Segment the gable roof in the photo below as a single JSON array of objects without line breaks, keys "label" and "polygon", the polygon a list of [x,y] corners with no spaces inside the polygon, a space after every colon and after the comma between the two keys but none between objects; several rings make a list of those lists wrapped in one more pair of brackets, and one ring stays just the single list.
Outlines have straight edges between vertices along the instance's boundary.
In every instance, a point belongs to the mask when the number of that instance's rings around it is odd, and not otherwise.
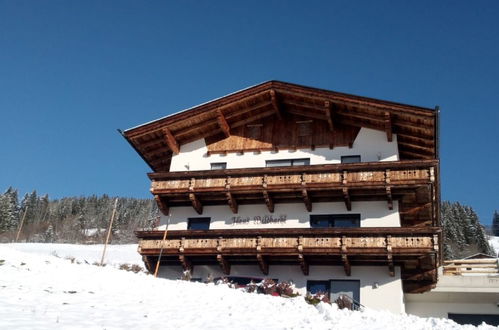
[{"label": "gable roof", "polygon": [[364,127],[384,131],[390,141],[392,134],[397,134],[400,159],[438,159],[437,136],[437,126],[438,110],[330,91],[278,81],[268,81],[208,102],[121,132],[125,138],[155,172],[168,171],[173,152],[178,153],[180,145],[200,139],[209,137],[221,140],[230,135],[232,129],[268,118],[280,119],[290,115],[304,117],[327,122],[332,132],[336,126]]}]

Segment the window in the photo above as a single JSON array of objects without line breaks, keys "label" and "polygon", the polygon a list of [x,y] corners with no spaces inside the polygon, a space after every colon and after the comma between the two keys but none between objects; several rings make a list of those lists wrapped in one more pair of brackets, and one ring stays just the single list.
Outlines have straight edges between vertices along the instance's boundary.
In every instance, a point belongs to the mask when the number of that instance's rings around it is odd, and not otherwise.
[{"label": "window", "polygon": [[330,292],[332,293],[330,298],[332,302],[336,301],[340,296],[344,295],[353,300],[353,305],[356,305],[360,303],[360,280],[331,280],[330,286],[331,288]]},{"label": "window", "polygon": [[341,156],[341,163],[357,163],[361,162],[361,156],[359,155],[351,155],[349,156]]},{"label": "window", "polygon": [[304,158],[302,159],[292,159],[272,160],[267,160],[266,163],[266,167],[271,167],[292,166],[297,166],[310,165],[310,158]]},{"label": "window", "polygon": [[211,218],[207,217],[202,217],[204,218],[188,218],[188,230],[208,230],[209,228]]},{"label": "window", "polygon": [[307,281],[307,291],[311,294],[323,293],[327,295],[329,299],[333,302],[342,296],[347,296],[347,299],[351,301],[353,298],[352,306],[355,310],[360,304],[360,280],[324,280],[322,281]]},{"label": "window", "polygon": [[490,314],[466,314],[448,313],[448,318],[454,321],[459,324],[466,325],[464,324],[469,324],[477,326],[481,325],[483,321],[484,322],[490,325],[495,326],[499,326],[499,315],[495,314],[496,315]]},{"label": "window", "polygon": [[345,228],[349,228],[360,227],[360,214],[328,214],[324,215],[310,215],[310,224],[311,228],[327,228],[334,227]]},{"label": "window", "polygon": [[308,292],[312,294],[323,293],[329,296],[330,290],[330,281],[307,281],[307,292]]},{"label": "window", "polygon": [[220,162],[216,163],[211,163],[211,170],[219,170],[226,169],[226,167],[227,163],[225,162]]}]

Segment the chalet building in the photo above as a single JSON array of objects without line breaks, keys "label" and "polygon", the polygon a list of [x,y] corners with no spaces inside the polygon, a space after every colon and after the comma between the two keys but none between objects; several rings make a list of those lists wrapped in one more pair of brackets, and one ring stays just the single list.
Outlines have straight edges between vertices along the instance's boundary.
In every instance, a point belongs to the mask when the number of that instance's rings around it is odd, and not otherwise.
[{"label": "chalet building", "polygon": [[254,279],[270,278],[280,281],[292,280],[301,292],[327,291],[333,300],[340,294],[346,294],[366,307],[397,312],[406,312],[404,294],[425,292],[435,287],[442,256],[439,206],[438,110],[373,99],[275,81],[269,81],[157,120],[126,130],[122,134],[152,170],[148,175],[152,182],[151,191],[162,213],[160,226],[152,230],[137,231],[140,252],[148,269],[153,273],[158,262],[160,277],[179,278],[184,270],[190,270],[193,278],[204,281],[209,277],[227,277],[241,283]]}]

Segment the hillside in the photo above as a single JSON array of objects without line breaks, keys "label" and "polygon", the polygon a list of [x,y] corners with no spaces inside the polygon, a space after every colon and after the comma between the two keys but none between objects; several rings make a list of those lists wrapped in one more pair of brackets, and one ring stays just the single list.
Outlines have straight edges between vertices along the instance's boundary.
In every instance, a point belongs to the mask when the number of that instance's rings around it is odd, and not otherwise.
[{"label": "hillside", "polygon": [[[291,299],[246,293],[225,287],[208,284],[160,279],[141,273],[126,272],[110,265],[136,261],[134,245],[111,246],[106,268],[90,265],[100,259],[99,246],[19,244],[0,244],[0,257],[5,260],[1,266],[0,299],[0,328],[11,329],[112,329],[136,328],[143,329],[310,329],[475,329],[471,326],[461,326],[449,320],[416,317],[369,310],[358,312],[338,310],[333,306],[323,304],[316,307],[306,304],[301,297]],[[484,324],[480,329],[493,329]]]}]

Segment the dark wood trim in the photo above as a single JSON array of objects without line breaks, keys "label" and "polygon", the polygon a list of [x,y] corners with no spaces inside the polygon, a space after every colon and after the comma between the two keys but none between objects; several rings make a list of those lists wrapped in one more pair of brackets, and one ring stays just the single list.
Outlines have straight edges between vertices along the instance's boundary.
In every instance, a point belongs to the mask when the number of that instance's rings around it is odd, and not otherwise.
[{"label": "dark wood trim", "polygon": [[218,111],[217,120],[219,125],[221,130],[222,130],[226,137],[229,137],[231,134],[230,127],[225,118],[221,110]]},{"label": "dark wood trim", "polygon": [[[199,230],[168,230],[167,234],[167,238],[175,238],[186,237],[194,238],[209,237],[213,238],[224,237],[245,237],[258,236],[267,237],[292,235],[293,236],[310,236],[329,235],[336,236],[340,235],[350,236],[362,235],[373,236],[383,236],[390,235],[394,236],[431,235],[441,233],[442,229],[439,227],[358,227],[356,228],[284,228],[268,229],[264,228],[250,229],[221,229]],[[163,230],[142,230],[134,232],[139,239],[162,239],[164,232]]]},{"label": "dark wood trim", "polygon": [[279,102],[275,91],[274,90],[270,90],[271,102],[272,105],[275,113],[280,121],[281,119],[282,121],[283,116]]},{"label": "dark wood trim", "polygon": [[169,147],[173,152],[177,154],[180,152],[180,148],[179,145],[174,136],[168,127],[164,127],[163,130],[163,131],[165,135],[166,142]]}]

